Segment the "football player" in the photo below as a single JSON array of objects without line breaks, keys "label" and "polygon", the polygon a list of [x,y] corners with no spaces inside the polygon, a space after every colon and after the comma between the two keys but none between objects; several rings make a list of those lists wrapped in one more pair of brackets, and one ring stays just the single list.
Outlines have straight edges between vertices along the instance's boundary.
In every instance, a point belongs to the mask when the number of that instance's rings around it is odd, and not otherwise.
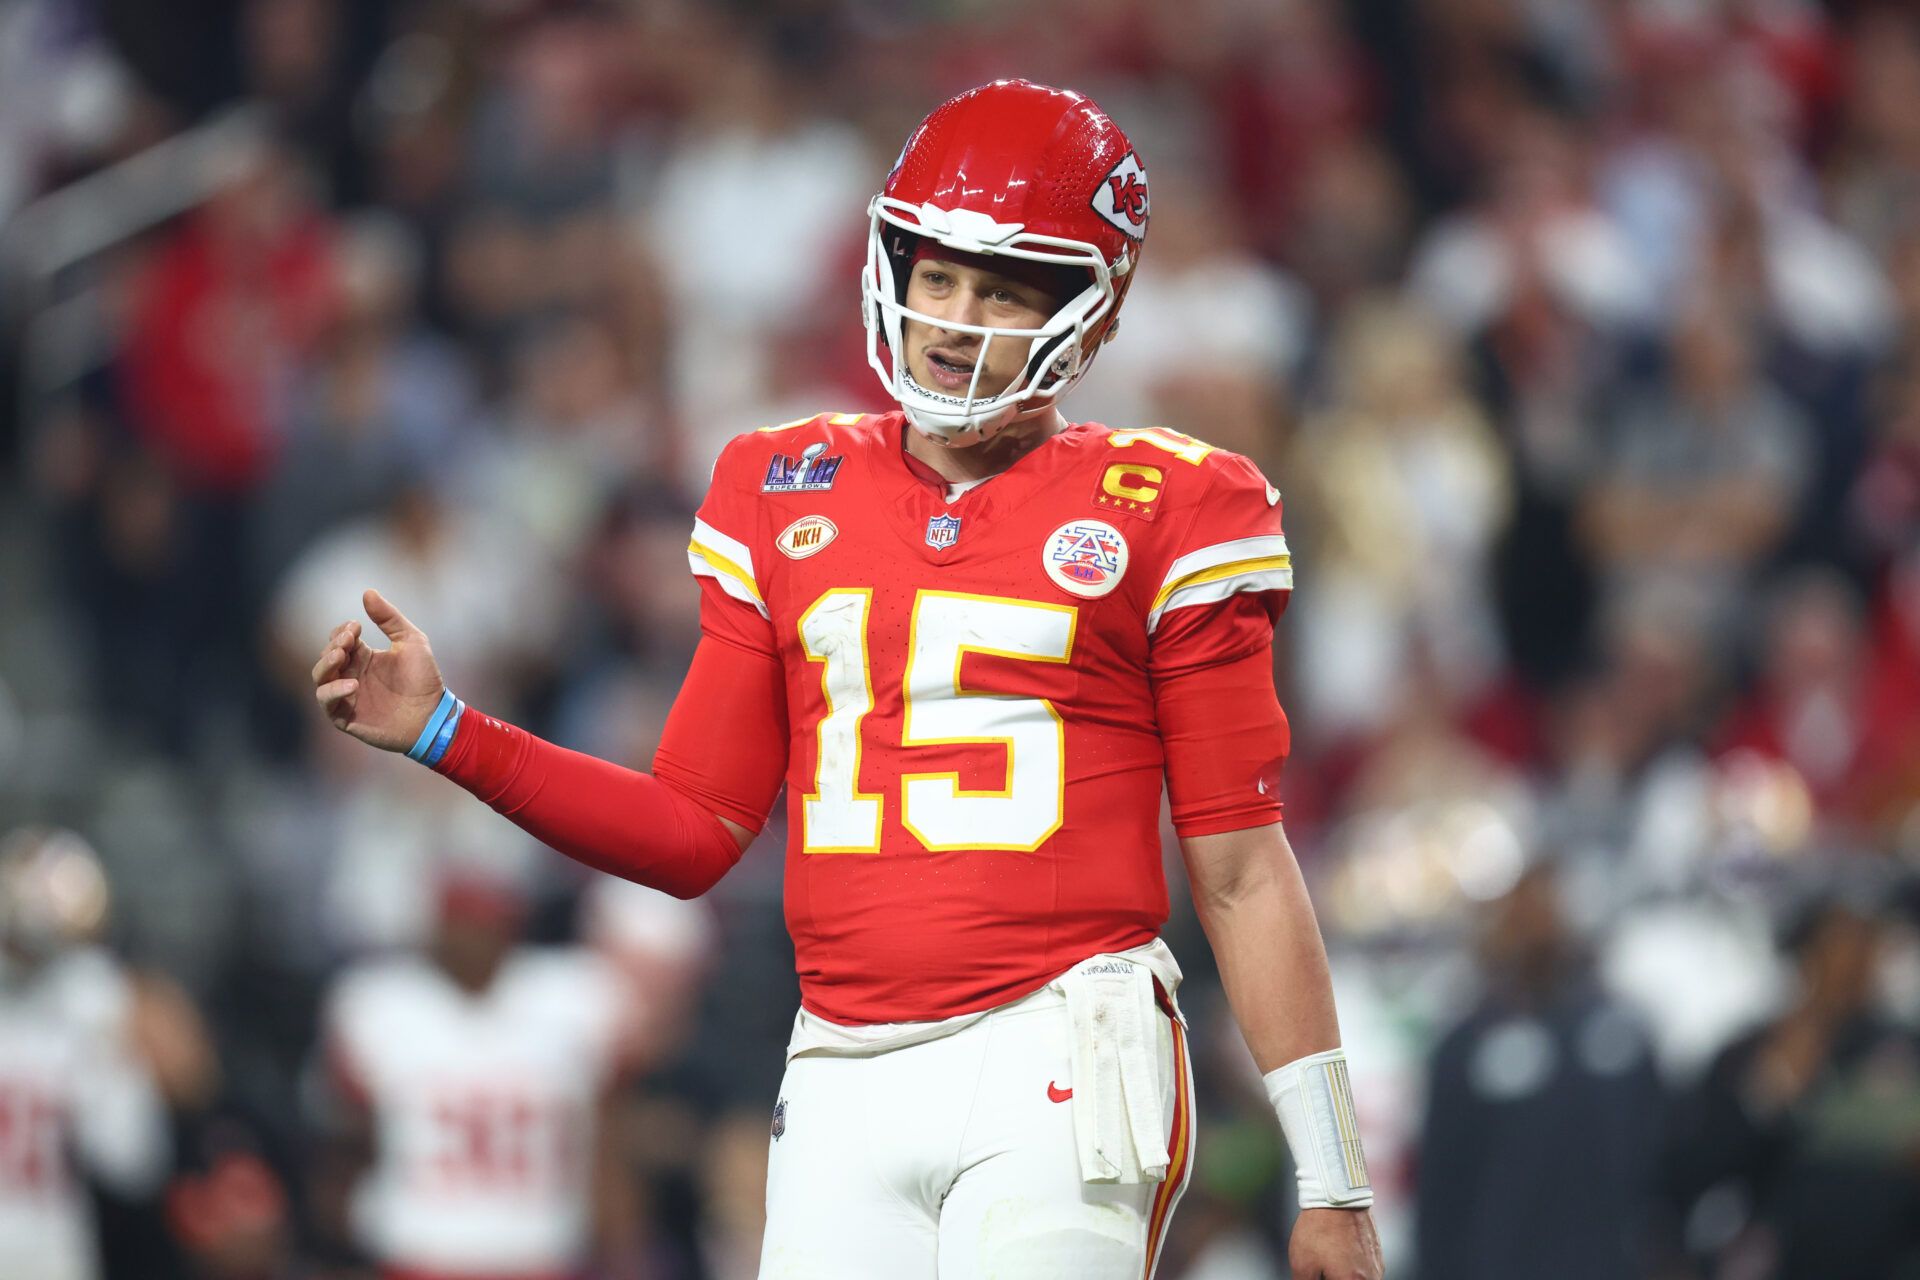
[{"label": "football player", "polygon": [[320,1185],[329,1227],[379,1262],[384,1280],[535,1280],[577,1275],[597,1240],[617,1257],[616,1214],[632,1196],[609,1140],[608,1120],[621,1065],[618,1057],[626,995],[614,967],[582,949],[520,947],[521,895],[507,879],[469,867],[449,866],[440,873],[435,934],[425,954],[374,959],[345,970],[328,995],[323,1028],[325,1062],[334,1109]]},{"label": "football player", "polygon": [[772,1127],[762,1277],[1150,1276],[1192,1162],[1193,1113],[1177,964],[1157,935],[1169,911],[1157,830],[1163,776],[1196,902],[1232,1003],[1296,1158],[1302,1207],[1289,1248],[1295,1277],[1378,1277],[1382,1270],[1323,946],[1281,819],[1277,789],[1289,733],[1272,687],[1270,641],[1292,581],[1277,492],[1249,461],[1172,430],[1068,423],[1057,406],[1114,331],[1148,231],[1150,188],[1142,160],[1116,124],[1084,96],[1016,80],[990,83],[941,105],[915,130],[872,206],[863,292],[870,361],[898,408],[885,414],[829,413],[740,436],[722,451],[688,551],[703,593],[703,636],[648,775],[549,745],[445,691],[426,637],[375,591],[362,602],[392,647],[375,651],[351,621],[333,631],[312,671],[318,700],[339,729],[434,767],[551,846],[604,870],[688,897],[714,885],[761,827],[784,781],[789,829],[784,900],[803,992]]},{"label": "football player", "polygon": [[92,847],[72,831],[27,826],[0,840],[0,1275],[13,1280],[92,1280],[102,1269],[87,1178],[128,1199],[143,1199],[158,1191],[172,1160],[164,1084],[141,1041],[142,999],[137,984],[95,940],[105,923],[110,891]]}]

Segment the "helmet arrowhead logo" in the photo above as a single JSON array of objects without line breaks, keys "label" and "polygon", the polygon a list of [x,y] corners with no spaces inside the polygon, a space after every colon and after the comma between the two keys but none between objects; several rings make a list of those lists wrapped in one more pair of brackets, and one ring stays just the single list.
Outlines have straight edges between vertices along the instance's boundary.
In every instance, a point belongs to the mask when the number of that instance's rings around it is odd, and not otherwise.
[{"label": "helmet arrowhead logo", "polygon": [[1146,186],[1137,176],[1130,174],[1110,176],[1107,180],[1114,206],[1131,222],[1140,223],[1146,219],[1148,203]]},{"label": "helmet arrowhead logo", "polygon": [[1144,238],[1150,211],[1149,185],[1144,168],[1135,152],[1129,151],[1110,171],[1094,191],[1091,201],[1092,208],[1105,220],[1136,240]]}]

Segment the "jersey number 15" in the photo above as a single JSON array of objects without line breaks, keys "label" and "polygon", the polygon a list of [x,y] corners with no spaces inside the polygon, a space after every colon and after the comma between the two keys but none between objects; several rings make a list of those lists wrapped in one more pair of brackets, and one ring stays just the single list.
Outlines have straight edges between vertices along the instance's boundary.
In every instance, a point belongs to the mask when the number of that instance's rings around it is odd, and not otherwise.
[{"label": "jersey number 15", "polygon": [[[1075,607],[990,596],[921,589],[912,608],[903,691],[903,747],[974,744],[1005,750],[1006,785],[1000,790],[962,790],[957,771],[902,775],[900,823],[929,850],[1036,850],[1061,827],[1064,807],[1064,724],[1050,701],[961,687],[961,663],[968,652],[1064,665],[1072,654],[1077,618]],[[797,628],[807,659],[823,664],[821,683],[828,710],[817,725],[817,763],[813,789],[802,798],[803,848],[806,853],[878,853],[886,796],[858,791],[862,722],[874,705],[867,636],[872,590],[845,588],[826,591],[801,615]]]}]

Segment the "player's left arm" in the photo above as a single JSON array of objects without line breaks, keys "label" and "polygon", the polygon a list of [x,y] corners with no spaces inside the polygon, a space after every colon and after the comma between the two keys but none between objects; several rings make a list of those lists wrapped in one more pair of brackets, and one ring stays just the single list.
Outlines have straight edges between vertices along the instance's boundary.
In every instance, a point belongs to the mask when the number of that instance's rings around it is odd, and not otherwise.
[{"label": "player's left arm", "polygon": [[1211,944],[1232,1011],[1261,1072],[1295,1160],[1302,1210],[1288,1242],[1291,1274],[1303,1280],[1379,1280],[1385,1271],[1369,1209],[1372,1199],[1347,1079],[1325,948],[1303,877],[1279,821],[1278,779],[1290,745],[1287,723],[1273,689],[1269,619],[1252,595],[1240,595],[1182,620],[1237,651],[1267,628],[1265,641],[1239,657],[1166,671],[1155,682],[1156,712],[1166,754],[1167,782],[1197,914]]},{"label": "player's left arm", "polygon": [[[1338,1050],[1340,1039],[1326,952],[1305,883],[1280,823],[1183,839],[1181,844],[1197,913],[1210,942],[1233,1014],[1263,1076],[1285,1075],[1292,1065]],[[1303,1207],[1288,1244],[1291,1274],[1305,1280],[1380,1280],[1385,1266],[1369,1211],[1364,1204],[1357,1207]],[[1300,1149],[1313,1141],[1290,1131],[1297,1163],[1313,1159]]]},{"label": "player's left arm", "polygon": [[1180,841],[1197,914],[1211,944],[1235,1018],[1263,1075],[1294,1060],[1340,1047],[1340,1038],[1326,953],[1306,885],[1280,822],[1253,828],[1185,838]]},{"label": "player's left arm", "polygon": [[1290,1271],[1301,1280],[1379,1280],[1385,1270],[1369,1210],[1372,1201],[1340,1042],[1326,953],[1305,884],[1280,824],[1279,777],[1290,747],[1290,731],[1273,686],[1272,628],[1292,588],[1292,563],[1281,528],[1279,494],[1247,459],[1224,453],[1211,459],[1212,481],[1179,535],[1149,616],[1149,669],[1175,828],[1181,841],[1197,911],[1214,950],[1230,1005],[1260,1068],[1295,1159],[1302,1210],[1289,1242]]}]

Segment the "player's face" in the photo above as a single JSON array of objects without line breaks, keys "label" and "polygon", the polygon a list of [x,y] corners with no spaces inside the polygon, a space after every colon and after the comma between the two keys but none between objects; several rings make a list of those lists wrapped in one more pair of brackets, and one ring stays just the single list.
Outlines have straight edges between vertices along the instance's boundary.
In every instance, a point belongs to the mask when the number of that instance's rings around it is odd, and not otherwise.
[{"label": "player's face", "polygon": [[[906,293],[906,306],[913,311],[961,324],[1004,329],[1032,329],[1042,327],[1059,305],[1042,287],[993,270],[989,259],[947,250],[942,256],[922,259],[913,265]],[[982,400],[1001,394],[1020,374],[1029,355],[1032,339],[996,339],[987,343],[980,334],[957,331],[906,319],[903,331],[907,366],[914,379],[924,387],[951,396],[972,396]]]}]

